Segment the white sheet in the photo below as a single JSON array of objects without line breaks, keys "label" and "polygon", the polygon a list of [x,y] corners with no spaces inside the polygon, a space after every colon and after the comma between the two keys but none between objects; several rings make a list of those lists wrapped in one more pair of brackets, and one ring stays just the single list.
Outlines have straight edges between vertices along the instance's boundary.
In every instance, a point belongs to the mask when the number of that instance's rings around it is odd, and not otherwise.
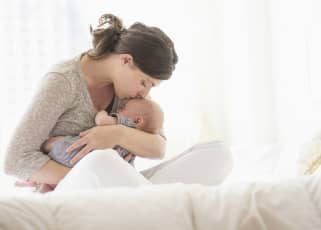
[{"label": "white sheet", "polygon": [[15,197],[2,197],[0,201],[0,223],[1,229],[56,229],[66,230],[77,229],[81,230],[90,229],[137,229],[141,230],[160,229],[187,230],[192,229],[199,230],[210,229],[271,230],[317,230],[321,229],[321,169],[318,173],[313,177],[274,182],[247,183],[229,184],[217,187],[210,187],[193,184],[195,185],[174,184],[135,188],[127,188],[103,189],[96,191],[84,191],[77,193],[52,194]]}]

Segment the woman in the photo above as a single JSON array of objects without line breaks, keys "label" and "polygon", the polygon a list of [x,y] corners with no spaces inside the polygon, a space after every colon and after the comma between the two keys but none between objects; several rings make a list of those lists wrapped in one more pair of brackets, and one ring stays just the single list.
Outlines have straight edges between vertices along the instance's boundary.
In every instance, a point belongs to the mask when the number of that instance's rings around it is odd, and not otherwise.
[{"label": "woman", "polygon": [[[166,139],[162,133],[152,134],[120,125],[104,126],[94,126],[94,118],[97,112],[104,109],[108,112],[115,112],[126,99],[146,97],[152,87],[159,85],[161,81],[169,79],[177,62],[177,56],[172,41],[164,32],[155,27],[150,27],[140,23],[136,23],[126,30],[118,18],[110,14],[101,15],[98,28],[90,30],[93,36],[93,48],[73,59],[55,65],[46,75],[42,81],[39,89],[27,111],[17,128],[9,144],[5,161],[5,172],[25,181],[52,184],[57,184],[68,174],[64,183],[66,187],[91,187],[94,180],[92,176],[96,178],[110,174],[115,179],[116,175],[122,175],[124,181],[130,185],[129,181],[131,177],[134,185],[138,176],[144,183],[150,183],[133,168],[121,159],[112,148],[118,144],[137,156],[154,159],[160,159],[164,158]],[[84,158],[68,173],[70,169],[55,162],[42,152],[41,146],[50,138],[78,134],[82,137],[70,147],[69,151],[84,145],[80,152],[73,158],[73,164]],[[105,179],[95,184],[102,187],[119,185]],[[83,178],[87,177],[88,181],[80,185],[77,181],[77,177]],[[195,156],[187,161],[196,164],[199,157]],[[203,168],[200,177],[209,172],[210,168]],[[209,162],[217,162],[215,157],[209,155]],[[146,171],[142,174],[147,178],[151,178],[150,172]],[[223,178],[227,175],[225,167]],[[77,168],[83,168],[82,174]],[[96,164],[102,163],[102,168]],[[215,169],[215,175],[220,170]],[[130,160],[131,155],[125,160]],[[57,185],[60,189],[64,186]],[[183,168],[177,171],[183,172]],[[163,165],[162,169],[168,168]]]}]

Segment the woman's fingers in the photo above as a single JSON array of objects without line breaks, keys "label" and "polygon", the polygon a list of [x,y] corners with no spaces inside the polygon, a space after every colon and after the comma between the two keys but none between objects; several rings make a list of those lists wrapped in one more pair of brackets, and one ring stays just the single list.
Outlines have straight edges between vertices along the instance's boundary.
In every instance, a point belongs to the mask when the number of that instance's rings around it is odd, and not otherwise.
[{"label": "woman's fingers", "polygon": [[88,129],[79,133],[80,138],[81,137],[85,136],[90,132],[91,132],[93,128],[89,128],[91,129]]},{"label": "woman's fingers", "polygon": [[89,132],[91,130],[85,130],[87,131],[80,132],[79,135],[81,137],[86,136]]},{"label": "woman's fingers", "polygon": [[81,146],[88,144],[88,140],[87,138],[83,138],[90,132],[91,132],[92,129],[88,129],[88,130],[81,132],[79,134],[80,139],[79,139],[76,141],[66,149],[66,152],[69,153]]},{"label": "woman's fingers", "polygon": [[77,149],[77,148],[87,144],[87,138],[83,137],[81,138],[76,141],[65,150],[68,153],[72,152],[73,150]]},{"label": "woman's fingers", "polygon": [[[81,137],[66,149],[65,151],[70,153],[71,152],[78,148],[82,148],[81,149],[70,161],[71,164],[73,164],[80,160],[80,159],[93,150],[99,149],[114,148],[117,135],[113,135],[115,134],[115,128],[112,124],[111,126],[96,126],[90,129],[83,132],[82,133],[83,137]],[[106,136],[111,138],[106,138]]]},{"label": "woman's fingers", "polygon": [[81,151],[76,154],[70,161],[69,163],[71,164],[75,164],[76,163],[86,155],[93,150],[90,148],[92,147],[86,146],[85,147],[81,149]]}]

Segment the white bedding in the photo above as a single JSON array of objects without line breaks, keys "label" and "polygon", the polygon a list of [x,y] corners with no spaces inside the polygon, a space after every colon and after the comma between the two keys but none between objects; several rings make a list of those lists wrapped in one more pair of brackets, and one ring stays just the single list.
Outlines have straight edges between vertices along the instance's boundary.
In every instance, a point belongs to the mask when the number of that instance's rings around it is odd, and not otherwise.
[{"label": "white bedding", "polygon": [[239,182],[216,187],[210,187],[198,185],[185,185],[180,183],[164,185],[156,185],[137,188],[125,188],[103,189],[95,191],[84,191],[76,193],[47,194],[43,195],[39,194],[14,197],[3,196],[0,201],[0,229],[7,229],[42,230],[47,229],[60,230],[109,229],[135,229],[139,230],[150,229],[186,230],[193,229],[197,230],[216,229],[222,230],[229,229],[264,230],[268,229],[275,230],[321,230],[321,169],[314,176],[274,182]]}]

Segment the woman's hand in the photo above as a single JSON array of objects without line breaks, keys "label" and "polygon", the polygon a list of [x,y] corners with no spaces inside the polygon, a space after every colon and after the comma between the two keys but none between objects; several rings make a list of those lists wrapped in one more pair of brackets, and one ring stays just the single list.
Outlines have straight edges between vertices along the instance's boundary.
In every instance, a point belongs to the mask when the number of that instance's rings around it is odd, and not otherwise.
[{"label": "woman's hand", "polygon": [[114,148],[119,142],[120,137],[121,139],[120,125],[112,125],[108,126],[96,126],[92,128],[80,133],[79,135],[81,138],[75,142],[66,149],[66,152],[71,152],[75,149],[81,146],[85,146],[71,159],[70,163],[73,164],[80,160],[82,158],[90,152],[94,150],[101,149]]}]

